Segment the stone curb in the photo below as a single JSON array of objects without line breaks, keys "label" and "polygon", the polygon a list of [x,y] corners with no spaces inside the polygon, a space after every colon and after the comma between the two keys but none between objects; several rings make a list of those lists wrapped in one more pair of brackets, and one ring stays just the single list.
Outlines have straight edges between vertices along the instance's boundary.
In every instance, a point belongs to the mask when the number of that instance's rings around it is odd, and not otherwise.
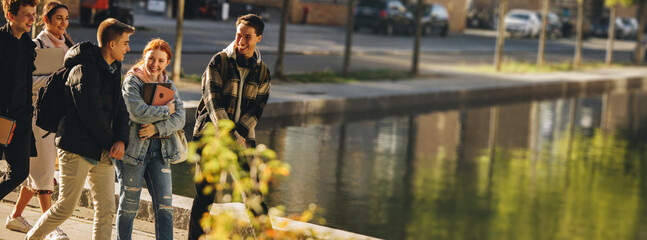
[{"label": "stone curb", "polygon": [[[304,100],[298,101],[286,101],[268,102],[263,117],[267,118],[303,115],[314,115],[370,112],[417,108],[426,109],[431,109],[461,105],[477,105],[484,102],[497,102],[547,99],[551,98],[586,95],[601,94],[608,91],[625,91],[643,89],[647,89],[647,77],[627,77],[585,81],[556,81],[533,83],[522,83],[512,86],[482,87],[468,87],[457,89],[446,89],[432,90],[428,92],[408,94],[399,94],[380,96],[374,96]],[[186,108],[196,108],[190,105]]]}]

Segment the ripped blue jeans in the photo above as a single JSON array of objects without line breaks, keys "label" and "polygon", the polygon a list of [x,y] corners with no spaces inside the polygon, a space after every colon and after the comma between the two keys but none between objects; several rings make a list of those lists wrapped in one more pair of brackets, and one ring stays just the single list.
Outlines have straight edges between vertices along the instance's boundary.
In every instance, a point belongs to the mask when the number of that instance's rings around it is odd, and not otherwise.
[{"label": "ripped blue jeans", "polygon": [[142,166],[135,166],[118,161],[116,161],[116,172],[120,187],[119,204],[116,223],[118,240],[130,240],[133,228],[133,222],[139,209],[139,203],[143,180],[145,180],[147,187],[152,199],[155,216],[155,229],[156,239],[173,239],[173,220],[172,197],[172,182],[170,165],[163,160],[161,150],[161,144],[160,139],[151,139],[150,145]]}]

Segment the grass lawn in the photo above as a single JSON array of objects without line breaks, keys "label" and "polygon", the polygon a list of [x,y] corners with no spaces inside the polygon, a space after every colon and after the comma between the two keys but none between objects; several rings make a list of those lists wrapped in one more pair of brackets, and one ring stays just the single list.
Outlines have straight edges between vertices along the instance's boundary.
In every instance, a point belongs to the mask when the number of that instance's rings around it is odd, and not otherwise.
[{"label": "grass lawn", "polygon": [[610,67],[601,62],[597,63],[584,63],[577,69],[573,68],[572,62],[554,63],[547,63],[542,67],[537,67],[536,62],[505,61],[501,64],[501,71],[497,72],[492,65],[464,66],[458,69],[468,72],[489,73],[538,73],[559,72],[588,70],[602,68],[615,68],[628,66],[621,64],[612,64]]},{"label": "grass lawn", "polygon": [[[380,69],[381,70],[364,70],[352,71],[348,77],[343,77],[341,73],[325,70],[327,71],[320,71],[308,73],[296,74],[286,74],[282,79],[278,79],[274,76],[272,76],[273,80],[279,80],[282,82],[316,83],[346,83],[351,82],[373,80],[371,81],[380,80],[386,80],[390,81],[395,80],[411,79],[416,78],[409,71],[404,71]],[[183,80],[199,83],[201,82],[201,76],[194,74],[191,75],[183,74],[181,76]],[[429,75],[421,75],[417,77],[429,77]]]},{"label": "grass lawn", "polygon": [[406,71],[381,69],[377,70],[359,70],[350,72],[349,76],[345,77],[340,73],[326,70],[326,71],[315,72],[299,74],[289,74],[284,76],[281,80],[287,82],[317,83],[344,83],[371,80],[396,80],[411,79],[415,78],[410,72]]}]

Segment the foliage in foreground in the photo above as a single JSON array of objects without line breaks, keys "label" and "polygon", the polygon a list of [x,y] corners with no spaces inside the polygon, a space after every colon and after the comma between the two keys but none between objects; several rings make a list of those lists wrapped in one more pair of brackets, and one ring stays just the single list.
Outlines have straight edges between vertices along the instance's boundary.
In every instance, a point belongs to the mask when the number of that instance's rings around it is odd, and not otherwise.
[{"label": "foliage in foreground", "polygon": [[[246,218],[237,217],[231,212],[224,212],[217,215],[206,214],[201,221],[201,225],[207,234],[206,239],[308,239],[313,233],[273,231],[269,215],[284,217],[284,208],[280,206],[271,208],[268,215],[264,214],[254,216],[250,210],[258,213],[262,213],[261,200],[261,194],[265,195],[268,193],[269,185],[279,177],[289,175],[289,165],[277,159],[275,152],[263,145],[259,145],[255,148],[244,148],[229,135],[235,124],[231,121],[220,121],[217,129],[211,126],[205,130],[203,137],[197,142],[189,143],[189,162],[199,162],[202,172],[196,175],[196,181],[206,180],[211,185],[205,189],[206,193],[216,191],[216,203],[245,202],[249,223]],[[293,220],[307,222],[313,219],[318,207],[312,203],[309,208],[300,215],[287,216]],[[246,170],[241,167],[246,162],[250,169]]]}]

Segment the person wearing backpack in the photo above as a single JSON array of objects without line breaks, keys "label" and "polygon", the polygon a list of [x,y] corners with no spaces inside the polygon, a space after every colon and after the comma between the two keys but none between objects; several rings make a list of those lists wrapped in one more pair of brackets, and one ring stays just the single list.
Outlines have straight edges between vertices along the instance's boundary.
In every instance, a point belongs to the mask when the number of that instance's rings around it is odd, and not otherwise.
[{"label": "person wearing backpack", "polygon": [[90,42],[83,42],[73,46],[65,56],[64,67],[70,69],[65,86],[66,113],[60,121],[55,140],[58,152],[61,180],[58,199],[45,214],[43,214],[27,234],[26,239],[42,239],[70,217],[76,209],[87,178],[93,198],[94,212],[92,239],[99,240],[103,239],[107,240],[111,239],[113,218],[115,210],[114,183],[115,169],[113,159],[122,159],[128,140],[128,114],[121,93],[121,62],[129,49],[129,37],[135,32],[134,28],[113,18],[108,18],[101,23],[97,31],[98,46]]},{"label": "person wearing backpack", "polygon": [[[35,125],[35,119],[31,127],[36,139],[36,148],[39,156],[30,158],[30,165],[29,176],[26,181],[22,184],[21,191],[11,214],[7,216],[5,228],[26,233],[33,227],[21,216],[23,211],[34,194],[37,196],[39,204],[43,213],[49,209],[51,205],[51,195],[54,189],[54,178],[56,154],[56,150],[54,142],[54,134],[47,135],[48,132]],[[33,40],[36,45],[36,49],[43,48],[61,48],[66,52],[73,44],[69,37],[65,31],[69,23],[69,15],[67,6],[57,1],[47,2],[43,9],[43,15],[39,24],[44,24],[44,30]],[[39,89],[44,86],[49,78],[49,75],[33,75],[32,98],[34,105],[37,101],[38,93]],[[65,233],[59,228],[49,234],[47,239],[55,239],[60,240],[69,239]]]},{"label": "person wearing backpack", "polygon": [[8,178],[0,183],[0,199],[3,199],[26,179],[29,173],[29,157],[36,152],[34,148],[34,137],[32,133],[31,126],[33,112],[31,95],[32,75],[36,68],[34,64],[35,56],[35,46],[28,33],[36,19],[36,7],[40,1],[37,0],[2,0],[2,6],[7,23],[0,28],[0,76],[0,116],[15,120],[15,126],[11,142],[6,146],[0,144],[0,156],[3,155],[9,166],[7,174]]},{"label": "person wearing backpack", "polygon": [[[243,146],[255,147],[255,128],[262,114],[269,97],[271,82],[271,77],[266,65],[261,60],[260,52],[255,45],[261,41],[264,28],[264,21],[257,15],[251,13],[238,18],[236,24],[237,30],[235,40],[226,48],[212,57],[202,77],[202,96],[196,112],[196,121],[193,134],[195,138],[199,138],[208,123],[212,123],[217,127],[218,120],[231,120],[236,124],[230,135]],[[211,185],[205,181],[196,182],[196,189],[197,193],[192,206],[190,218],[188,239],[193,240],[199,239],[201,235],[205,234],[199,222],[204,213],[208,212],[211,205],[215,199],[215,191],[205,195],[203,189]],[[262,202],[263,211],[267,212],[266,205]],[[196,174],[200,171],[199,163],[196,167]]]},{"label": "person wearing backpack", "polygon": [[[158,38],[148,42],[142,53],[142,57],[127,73],[123,84],[122,93],[130,118],[130,125],[129,144],[122,160],[116,162],[117,178],[120,184],[119,199],[116,224],[117,230],[117,240],[131,240],[134,219],[138,211],[142,186],[145,180],[149,194],[153,200],[156,239],[173,239],[172,177],[170,164],[184,160],[181,156],[187,154],[179,152],[184,150],[177,147],[181,140],[179,134],[184,134],[183,128],[185,124],[185,110],[179,94],[173,83],[168,77],[165,70],[169,64],[172,57],[171,48],[167,42]],[[172,99],[164,105],[158,106],[148,104],[143,98],[144,83],[170,83],[172,89],[175,93]]]}]

